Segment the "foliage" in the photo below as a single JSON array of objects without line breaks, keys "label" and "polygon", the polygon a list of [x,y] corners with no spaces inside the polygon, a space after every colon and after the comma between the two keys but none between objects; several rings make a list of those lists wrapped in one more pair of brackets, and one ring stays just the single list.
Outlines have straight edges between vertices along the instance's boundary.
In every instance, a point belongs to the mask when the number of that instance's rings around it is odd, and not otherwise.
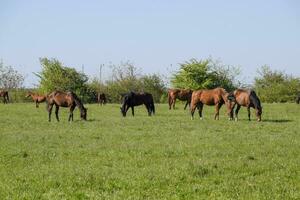
[{"label": "foliage", "polygon": [[73,68],[63,66],[63,64],[57,60],[56,59],[40,58],[40,62],[42,66],[42,71],[38,73],[34,73],[40,78],[40,81],[39,90],[44,93],[48,93],[54,91],[52,90],[72,91],[76,93],[82,97],[86,92],[87,88],[85,83],[89,80],[88,79],[86,75],[80,72],[78,72]]},{"label": "foliage", "polygon": [[24,80],[24,76],[21,74],[11,66],[4,66],[4,65],[1,61],[0,63],[0,88],[9,89],[14,89],[22,87]]},{"label": "foliage", "polygon": [[141,92],[148,92],[152,94],[155,102],[159,102],[162,94],[165,92],[165,84],[161,76],[156,74],[148,75],[141,75],[141,70],[134,66],[135,65],[128,61],[119,65],[111,65],[112,73],[112,79],[106,82],[106,87],[104,87],[108,94],[108,95],[112,102],[119,102],[120,98],[120,94],[130,92],[128,91]]},{"label": "foliage", "polygon": [[210,59],[200,60],[192,59],[184,63],[180,64],[180,68],[179,71],[175,72],[172,77],[171,80],[172,87],[197,90],[198,89],[210,89],[218,87],[222,87],[230,91],[237,87],[238,85],[236,81],[236,77],[240,74],[239,69],[234,67],[225,66],[220,62]]},{"label": "foliage", "polygon": [[170,112],[166,104],[157,105],[157,112],[155,116],[148,118],[145,106],[136,107],[134,118],[129,115],[125,120],[120,114],[119,105],[111,104],[100,108],[95,105],[88,105],[88,121],[84,122],[79,121],[79,113],[77,108],[74,113],[75,122],[71,123],[67,122],[69,109],[60,108],[61,123],[47,123],[47,113],[43,107],[36,109],[33,104],[20,104],[6,105],[0,104],[0,116],[1,128],[0,151],[0,199],[104,199],[108,200],[139,199],[180,199],[184,200],[197,199],[300,199],[299,157],[300,153],[299,142],[300,114],[299,105],[294,104],[265,104],[264,106],[263,122],[247,121],[247,109],[242,108],[240,112],[240,121],[236,123],[227,120],[224,107],[221,108],[221,119],[217,122],[213,119],[214,107],[206,106],[204,110],[204,118],[201,122],[197,117],[193,122],[181,108]]},{"label": "foliage", "polygon": [[300,91],[300,78],[294,78],[296,77],[286,75],[284,72],[274,70],[272,71],[270,67],[265,65],[266,66],[262,66],[260,70],[258,71],[259,77],[256,77],[254,86],[259,96],[263,102],[290,102],[295,101],[297,95]]}]

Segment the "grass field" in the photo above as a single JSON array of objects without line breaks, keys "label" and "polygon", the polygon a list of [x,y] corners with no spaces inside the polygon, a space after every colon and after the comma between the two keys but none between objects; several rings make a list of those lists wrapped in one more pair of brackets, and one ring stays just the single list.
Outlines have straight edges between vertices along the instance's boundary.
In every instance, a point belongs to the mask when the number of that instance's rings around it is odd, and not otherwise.
[{"label": "grass field", "polygon": [[225,115],[225,108],[221,108],[220,121],[213,121],[213,107],[204,107],[204,119],[200,121],[198,115],[192,122],[188,112],[183,110],[183,105],[177,104],[177,110],[168,111],[167,105],[156,105],[157,114],[153,117],[148,117],[144,107],[137,108],[133,118],[130,112],[126,118],[121,117],[119,105],[108,105],[101,107],[94,105],[88,105],[88,122],[79,121],[79,114],[77,108],[74,116],[75,122],[67,123],[68,109],[60,109],[61,122],[57,123],[53,115],[51,124],[47,120],[47,113],[43,104],[38,110],[33,104],[0,104],[0,199],[300,199],[300,106],[295,104],[264,104],[263,122],[247,121],[247,115],[245,109],[241,109],[239,122],[228,121]]}]

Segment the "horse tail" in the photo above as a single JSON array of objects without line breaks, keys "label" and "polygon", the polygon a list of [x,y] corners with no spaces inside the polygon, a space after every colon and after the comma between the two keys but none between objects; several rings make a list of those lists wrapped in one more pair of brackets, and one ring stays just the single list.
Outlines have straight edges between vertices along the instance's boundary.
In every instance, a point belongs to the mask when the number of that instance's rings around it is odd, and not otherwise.
[{"label": "horse tail", "polygon": [[152,100],[150,106],[152,113],[155,114],[155,107],[154,102],[152,97]]},{"label": "horse tail", "polygon": [[250,95],[249,97],[252,104],[253,102],[254,107],[259,110],[261,111],[262,110],[261,103],[259,99],[254,90],[252,90],[250,91]]}]

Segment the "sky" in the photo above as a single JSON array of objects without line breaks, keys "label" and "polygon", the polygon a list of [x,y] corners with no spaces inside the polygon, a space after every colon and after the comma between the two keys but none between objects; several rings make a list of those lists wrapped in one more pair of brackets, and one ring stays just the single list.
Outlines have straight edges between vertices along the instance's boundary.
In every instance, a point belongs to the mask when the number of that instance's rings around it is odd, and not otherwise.
[{"label": "sky", "polygon": [[24,1],[14,0],[0,0],[0,57],[5,65],[10,65],[25,75],[25,86],[32,87],[39,82],[33,72],[41,72],[40,57],[56,58],[66,65],[81,70],[84,65],[84,72],[91,77],[99,75],[99,65],[104,64],[102,79],[107,79],[110,75],[109,63],[117,64],[130,60],[146,74],[153,73],[169,74],[170,72],[178,69],[179,64],[192,58],[205,59],[209,57],[220,60],[225,65],[240,67],[242,73],[239,78],[246,83],[252,83],[258,69],[263,65],[268,65],[275,70],[281,70],[288,74],[300,77],[300,1],[294,0],[253,0],[249,1],[231,0],[224,1],[220,0],[203,1],[199,0],[118,0],[97,1],[55,0],[28,0]]}]

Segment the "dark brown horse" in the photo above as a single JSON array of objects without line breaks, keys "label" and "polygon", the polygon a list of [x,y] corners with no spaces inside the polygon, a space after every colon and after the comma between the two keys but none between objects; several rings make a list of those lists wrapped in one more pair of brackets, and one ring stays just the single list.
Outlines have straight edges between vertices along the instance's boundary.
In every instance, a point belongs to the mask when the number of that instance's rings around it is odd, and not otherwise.
[{"label": "dark brown horse", "polygon": [[4,90],[0,90],[0,97],[3,97],[3,103],[6,104],[9,102],[9,98],[8,91]]},{"label": "dark brown horse", "polygon": [[97,97],[97,101],[100,106],[101,104],[101,106],[106,104],[107,100],[106,95],[103,93],[98,93]]},{"label": "dark brown horse", "polygon": [[123,96],[123,100],[122,107],[120,107],[122,115],[125,117],[128,110],[130,107],[132,110],[132,114],[134,117],[134,106],[138,106],[143,104],[146,106],[148,113],[149,116],[151,116],[151,114],[155,114],[155,108],[152,94],[148,93],[138,93],[130,92]]},{"label": "dark brown horse", "polygon": [[51,115],[53,106],[55,105],[55,112],[57,121],[59,121],[58,113],[59,109],[59,107],[68,107],[70,108],[70,112],[68,121],[72,120],[73,122],[73,112],[76,106],[78,107],[80,111],[80,115],[81,119],[86,120],[87,118],[87,110],[84,106],[81,101],[76,94],[72,92],[68,92],[54,91],[47,96],[47,109],[49,113],[49,123],[51,120]]},{"label": "dark brown horse", "polygon": [[245,89],[237,89],[232,93],[234,97],[234,103],[235,103],[232,107],[232,113],[233,111],[236,103],[237,107],[235,111],[235,119],[237,122],[238,118],[238,113],[241,107],[242,106],[247,107],[249,121],[251,120],[250,117],[250,109],[251,107],[255,109],[256,111],[256,113],[257,121],[261,121],[262,109],[262,107],[259,99],[255,92],[256,91]]},{"label": "dark brown horse", "polygon": [[186,103],[184,109],[185,110],[188,104],[190,107],[191,99],[193,91],[188,89],[169,89],[168,92],[168,98],[169,108],[170,110],[173,106],[173,109],[175,109],[175,105],[176,99],[178,99],[182,101],[186,101]]},{"label": "dark brown horse", "polygon": [[26,98],[31,97],[32,99],[36,104],[36,108],[40,107],[39,106],[39,103],[45,102],[46,100],[46,95],[41,95],[34,93],[33,93],[29,91],[26,96]]},{"label": "dark brown horse", "polygon": [[229,94],[225,89],[221,88],[214,88],[216,89],[206,90],[199,90],[195,91],[192,93],[191,104],[191,116],[192,120],[194,117],[194,113],[196,108],[198,108],[199,112],[200,119],[202,119],[202,115],[203,105],[215,105],[215,120],[219,120],[219,111],[222,105],[226,103],[227,111],[230,120],[232,119],[231,104],[230,99],[228,96]]},{"label": "dark brown horse", "polygon": [[300,103],[300,94],[298,94],[296,101],[297,105],[298,104]]}]

